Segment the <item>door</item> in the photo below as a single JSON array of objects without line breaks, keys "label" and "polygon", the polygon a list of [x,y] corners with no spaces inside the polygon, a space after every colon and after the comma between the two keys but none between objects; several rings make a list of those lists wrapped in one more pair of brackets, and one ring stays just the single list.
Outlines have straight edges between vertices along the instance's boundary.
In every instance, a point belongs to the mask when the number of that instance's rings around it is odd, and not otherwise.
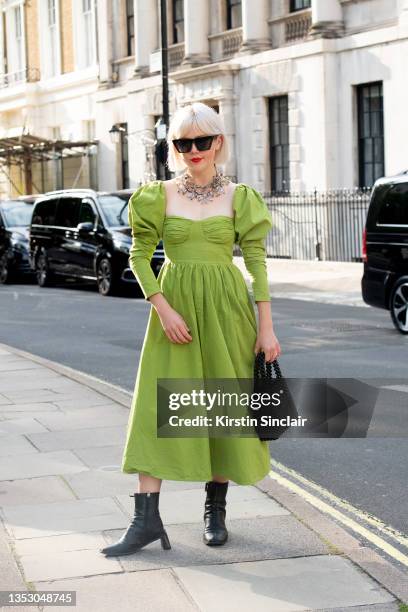
[{"label": "door", "polygon": [[83,198],[80,204],[79,219],[78,223],[92,223],[93,227],[91,231],[77,229],[76,236],[77,239],[80,244],[80,249],[78,255],[78,272],[81,276],[95,278],[95,273],[93,268],[93,264],[98,246],[98,237],[96,225],[97,219],[97,215],[95,205],[91,198]]},{"label": "door", "polygon": [[65,275],[77,275],[80,247],[80,243],[77,237],[77,229],[81,199],[77,197],[67,196],[62,196],[58,201],[55,224],[56,241],[57,245],[58,271]]}]

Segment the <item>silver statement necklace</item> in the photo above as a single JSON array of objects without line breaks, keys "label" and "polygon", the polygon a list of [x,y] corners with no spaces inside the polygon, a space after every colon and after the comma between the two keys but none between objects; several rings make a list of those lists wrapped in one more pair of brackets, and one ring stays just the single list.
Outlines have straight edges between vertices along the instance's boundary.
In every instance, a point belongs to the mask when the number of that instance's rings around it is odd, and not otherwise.
[{"label": "silver statement necklace", "polygon": [[204,185],[196,185],[190,175],[186,171],[180,176],[175,179],[177,187],[177,192],[188,197],[191,200],[195,199],[199,202],[204,204],[213,201],[214,197],[217,197],[225,193],[224,186],[232,181],[216,168],[216,174],[208,184]]}]

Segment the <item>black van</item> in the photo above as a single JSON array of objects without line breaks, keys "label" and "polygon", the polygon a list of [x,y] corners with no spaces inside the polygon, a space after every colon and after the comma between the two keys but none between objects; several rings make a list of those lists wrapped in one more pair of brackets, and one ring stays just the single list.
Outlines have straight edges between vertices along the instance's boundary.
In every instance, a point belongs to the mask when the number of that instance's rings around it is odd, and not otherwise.
[{"label": "black van", "polygon": [[[127,285],[136,286],[141,294],[137,281],[129,265],[129,253],[132,241],[131,230],[128,224],[128,202],[134,190],[123,190],[112,192],[99,192],[83,189],[73,189],[47,193],[37,200],[33,213],[30,231],[30,265],[36,273],[38,284],[43,287],[52,285],[57,277],[67,277],[86,280],[96,281],[99,292],[103,295],[114,295]],[[151,267],[157,277],[164,260],[164,252],[161,240],[152,258]]]},{"label": "black van", "polygon": [[29,196],[19,196],[18,198],[2,201],[0,203],[0,284],[12,283],[15,280],[24,278],[32,281],[36,280],[30,265],[29,256],[29,228],[31,220],[34,202],[40,196],[36,195]]},{"label": "black van", "polygon": [[362,280],[362,298],[369,305],[389,310],[396,329],[403,334],[408,334],[408,171],[398,175],[379,179],[375,182],[372,193],[363,236],[363,250],[364,274]]}]

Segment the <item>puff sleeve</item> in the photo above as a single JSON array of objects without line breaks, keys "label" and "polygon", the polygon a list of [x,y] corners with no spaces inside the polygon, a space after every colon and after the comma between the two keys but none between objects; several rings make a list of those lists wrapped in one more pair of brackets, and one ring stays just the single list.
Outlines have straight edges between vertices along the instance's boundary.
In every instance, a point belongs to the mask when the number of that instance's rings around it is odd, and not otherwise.
[{"label": "puff sleeve", "polygon": [[237,189],[240,189],[234,202],[235,212],[235,240],[242,250],[245,266],[250,275],[254,301],[270,301],[270,294],[267,273],[265,240],[269,231],[273,226],[271,215],[264,200],[259,192],[253,188],[242,183]]},{"label": "puff sleeve", "polygon": [[151,260],[158,243],[162,236],[164,213],[164,203],[159,182],[153,181],[138,188],[129,199],[128,210],[128,220],[132,235],[132,243],[129,253],[129,265],[139,284],[146,300],[155,293],[161,292],[161,288],[151,266]]}]

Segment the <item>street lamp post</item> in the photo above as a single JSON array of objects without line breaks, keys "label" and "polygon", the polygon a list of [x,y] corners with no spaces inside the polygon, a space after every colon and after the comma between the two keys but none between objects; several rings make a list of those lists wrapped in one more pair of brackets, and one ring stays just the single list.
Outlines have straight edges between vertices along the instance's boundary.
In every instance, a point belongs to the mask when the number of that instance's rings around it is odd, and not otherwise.
[{"label": "street lamp post", "polygon": [[[165,136],[166,138],[169,122],[169,99],[168,76],[168,49],[167,26],[167,12],[166,8],[167,3],[166,0],[160,0],[160,14],[161,36],[161,63],[162,85],[162,117],[165,128]],[[166,164],[164,166],[165,179],[167,180],[171,178],[170,172]]]}]

